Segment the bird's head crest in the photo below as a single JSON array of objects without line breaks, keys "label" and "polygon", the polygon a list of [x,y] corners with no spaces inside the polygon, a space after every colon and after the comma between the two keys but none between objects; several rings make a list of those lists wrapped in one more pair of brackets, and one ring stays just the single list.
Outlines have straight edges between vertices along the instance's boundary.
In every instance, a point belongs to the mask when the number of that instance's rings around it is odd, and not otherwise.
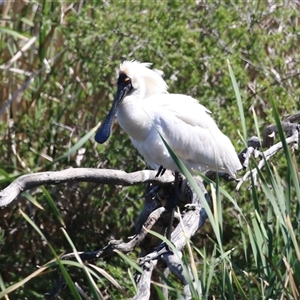
[{"label": "bird's head crest", "polygon": [[138,92],[142,98],[147,97],[154,94],[158,94],[167,93],[167,88],[168,88],[166,83],[162,77],[162,72],[157,70],[150,69],[151,63],[142,63],[138,61],[132,60],[134,61],[124,61],[120,66],[119,72],[127,75],[131,80],[133,88]]}]

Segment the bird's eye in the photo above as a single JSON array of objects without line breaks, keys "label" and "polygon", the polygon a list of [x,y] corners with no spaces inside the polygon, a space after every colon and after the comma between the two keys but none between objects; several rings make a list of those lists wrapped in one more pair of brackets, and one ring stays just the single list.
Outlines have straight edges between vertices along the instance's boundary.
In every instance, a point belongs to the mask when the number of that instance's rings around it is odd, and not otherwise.
[{"label": "bird's eye", "polygon": [[118,85],[126,85],[131,83],[131,81],[130,77],[129,77],[124,73],[120,73],[119,76],[118,81]]}]

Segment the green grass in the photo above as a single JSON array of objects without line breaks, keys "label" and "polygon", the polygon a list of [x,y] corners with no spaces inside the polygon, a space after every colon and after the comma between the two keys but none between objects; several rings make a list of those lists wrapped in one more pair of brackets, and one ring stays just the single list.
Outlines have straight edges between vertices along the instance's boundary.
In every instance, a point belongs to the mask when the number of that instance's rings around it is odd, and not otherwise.
[{"label": "green grass", "polygon": [[[0,183],[2,189],[20,175],[38,171],[61,170],[72,167],[96,167],[124,169],[129,172],[146,168],[145,164],[132,146],[128,137],[115,125],[112,137],[105,146],[97,146],[93,140],[94,131],[110,106],[115,84],[115,69],[123,59],[135,59],[153,62],[155,68],[163,70],[171,92],[190,94],[211,110],[220,129],[229,136],[238,150],[243,149],[248,136],[260,136],[265,125],[276,124],[279,128],[278,140],[283,141],[283,148],[258,174],[259,186],[254,186],[254,177],[244,184],[238,194],[234,190],[236,185],[219,180],[209,183],[215,210],[211,211],[202,195],[199,196],[209,215],[209,222],[187,243],[182,262],[183,267],[191,266],[193,274],[199,284],[192,292],[195,299],[299,299],[300,272],[299,267],[300,252],[298,243],[300,210],[299,176],[298,171],[299,157],[285,142],[280,120],[298,110],[299,80],[296,70],[299,59],[298,42],[298,6],[291,2],[277,3],[270,9],[267,2],[215,3],[199,4],[195,1],[180,2],[122,1],[117,4],[100,1],[77,2],[41,1],[6,2],[1,6],[0,43],[0,90]],[[63,273],[69,286],[60,296],[65,300],[72,292],[73,298],[82,299],[73,285],[75,281],[95,299],[107,296],[116,299],[127,299],[135,290],[132,274],[137,256],[136,252],[126,256],[128,260],[118,257],[88,265],[77,260],[72,262],[58,259],[64,252],[88,251],[104,247],[111,238],[126,238],[134,233],[133,225],[142,207],[143,186],[126,188],[75,182],[58,186],[51,186],[29,191],[20,197],[18,203],[0,211],[0,296],[9,299],[42,299],[55,275],[57,265]],[[171,276],[166,283],[173,297],[181,297],[180,283]],[[257,160],[251,160],[250,168],[256,168]],[[161,284],[155,287],[161,291]]]}]

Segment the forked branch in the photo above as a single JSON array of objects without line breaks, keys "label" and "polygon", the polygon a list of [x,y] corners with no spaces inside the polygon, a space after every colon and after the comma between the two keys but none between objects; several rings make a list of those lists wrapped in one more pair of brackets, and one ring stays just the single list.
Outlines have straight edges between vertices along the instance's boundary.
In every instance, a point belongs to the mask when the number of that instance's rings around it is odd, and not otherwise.
[{"label": "forked branch", "polygon": [[[174,222],[174,230],[171,236],[171,242],[176,249],[176,253],[164,242],[158,239],[151,239],[148,233],[150,229],[164,235],[167,225],[168,213],[166,204],[172,193],[174,177],[171,172],[166,172],[162,177],[156,177],[157,172],[148,170],[129,173],[118,170],[77,168],[54,172],[42,172],[20,176],[7,187],[0,192],[0,207],[6,206],[13,202],[22,192],[46,184],[59,184],[72,181],[92,182],[104,184],[111,184],[127,186],[144,183],[149,183],[146,191],[145,204],[136,224],[136,234],[126,242],[122,240],[109,242],[107,246],[96,251],[79,253],[82,260],[89,261],[115,254],[115,249],[125,253],[141,246],[139,265],[145,272],[136,274],[136,280],[138,291],[132,300],[148,300],[151,296],[151,276],[155,268],[168,268],[174,275],[180,279],[184,287],[183,292],[186,299],[190,299],[190,290],[178,256],[189,240],[204,223],[208,217],[197,196],[183,179],[181,183],[180,198],[180,216],[181,222]],[[252,176],[257,179],[257,169],[262,169],[267,161],[276,153],[281,150],[283,146],[281,142],[274,144],[277,127],[271,124],[264,131],[262,142],[256,137],[252,137],[248,142],[247,148],[240,153],[239,157],[245,169],[249,168],[249,163],[252,156],[261,158],[256,168],[248,171],[238,183],[236,190],[240,189],[241,185]],[[299,125],[291,122],[299,122],[300,113],[297,113],[282,123],[283,129],[287,136],[286,143],[291,144],[293,148],[297,148],[299,136]],[[53,291],[47,294],[47,299],[55,299],[65,286],[64,279],[60,274],[56,285]],[[209,203],[209,197],[201,180],[197,177],[197,183]],[[72,253],[64,256],[60,259],[70,259],[74,257]],[[266,145],[270,148],[262,152],[260,148]]]}]

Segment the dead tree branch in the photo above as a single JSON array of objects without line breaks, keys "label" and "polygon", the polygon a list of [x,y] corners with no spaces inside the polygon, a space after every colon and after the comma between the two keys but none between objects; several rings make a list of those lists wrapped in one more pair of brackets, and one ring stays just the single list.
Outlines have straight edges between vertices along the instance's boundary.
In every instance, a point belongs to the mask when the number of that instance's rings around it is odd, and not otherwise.
[{"label": "dead tree branch", "polygon": [[[161,216],[166,210],[164,207],[160,207],[151,213],[144,225],[139,232],[135,236],[131,237],[129,242],[123,242],[123,240],[111,240],[107,246],[99,250],[91,252],[80,252],[79,254],[81,259],[87,261],[94,260],[115,254],[114,250],[118,250],[124,253],[128,253],[140,245],[140,244],[148,233],[148,231],[152,228],[154,224]],[[70,253],[65,255],[60,259],[70,259],[74,258],[74,253]]]},{"label": "dead tree branch", "polygon": [[145,300],[150,299],[151,293],[151,288],[150,290],[152,273],[158,262],[158,260],[153,260],[149,262],[148,262],[143,265],[143,273],[137,273],[139,274],[135,276],[136,283],[137,281],[137,286],[138,290],[136,294],[133,298],[130,298],[130,300]]},{"label": "dead tree branch", "polygon": [[[81,260],[88,261],[94,260],[115,254],[115,249],[125,253],[129,252],[140,245],[142,249],[139,264],[144,273],[137,273],[135,277],[138,289],[137,293],[132,299],[146,300],[150,298],[151,292],[151,278],[153,270],[162,264],[166,267],[177,277],[183,282],[185,299],[190,299],[190,290],[180,261],[178,255],[185,246],[187,242],[204,223],[207,218],[206,213],[201,204],[197,196],[188,185],[184,179],[181,184],[179,200],[182,217],[182,222],[177,222],[176,227],[171,236],[171,242],[175,246],[177,253],[173,252],[166,243],[162,242],[159,238],[154,239],[148,233],[149,228],[164,235],[168,225],[169,213],[166,208],[167,204],[167,199],[172,193],[173,183],[168,186],[154,186],[151,184],[147,187],[145,205],[140,215],[135,235],[131,237],[129,242],[117,241],[110,241],[106,247],[96,251],[79,253]],[[63,277],[59,274],[57,283],[53,290],[47,293],[47,299],[55,299],[59,293],[58,289],[62,290],[65,286]],[[201,179],[196,177],[197,181],[209,202],[209,198]],[[74,258],[74,254],[70,253],[60,258],[63,259],[70,259]],[[163,223],[162,227],[157,227],[159,222]],[[187,202],[191,205],[186,206]]]},{"label": "dead tree branch", "polygon": [[23,175],[14,180],[10,185],[0,192],[0,207],[5,207],[15,200],[18,195],[27,190],[38,187],[45,184],[59,184],[72,181],[89,182],[104,184],[121,185],[126,186],[135,185],[143,183],[153,183],[159,186],[170,184],[175,179],[169,171],[163,176],[159,177],[155,177],[157,172],[150,170],[145,170],[131,173],[127,173],[124,171],[119,170],[84,168],[71,168],[66,170],[49,172],[41,172]]},{"label": "dead tree branch", "polygon": [[[245,153],[244,155],[245,159],[244,161],[244,165],[245,167],[245,162],[247,162],[247,168],[250,157],[253,153],[255,157],[259,157],[261,158],[256,167],[246,173],[238,183],[236,189],[238,191],[244,182],[248,180],[252,175],[255,183],[253,184],[257,184],[258,178],[257,180],[258,170],[260,170],[264,167],[266,162],[280,150],[284,147],[282,142],[278,142],[265,151],[264,152],[260,152],[257,148],[249,147]],[[292,148],[294,149],[298,149],[299,135],[299,130],[298,125],[296,126],[290,127],[286,127],[287,131],[288,130],[293,127],[291,136],[287,137],[286,139],[286,143],[288,144],[292,144]]]},{"label": "dead tree branch", "polygon": [[[182,221],[176,227],[171,236],[171,242],[177,250],[175,254],[166,243],[160,243],[154,250],[144,257],[140,258],[140,265],[143,269],[151,262],[158,260],[163,261],[174,275],[180,279],[184,287],[184,299],[190,299],[191,292],[188,284],[179,258],[181,251],[185,246],[191,237],[195,234],[197,230],[201,228],[207,218],[207,215],[196,193],[186,185],[185,195],[190,195],[191,205],[192,209],[188,209],[183,215]],[[195,178],[207,201],[210,203],[210,199],[200,178]],[[143,288],[150,289],[150,285],[146,286],[147,280],[143,277],[138,278],[137,283],[141,280],[145,280],[144,283],[139,285],[141,289]],[[139,290],[139,294],[143,294],[143,292]],[[190,277],[193,278],[193,277],[190,271]],[[144,298],[145,300],[150,298]]]},{"label": "dead tree branch", "polygon": [[[138,291],[132,300],[145,300],[152,299],[151,279],[157,268],[163,272],[167,269],[182,282],[184,299],[191,299],[191,291],[180,258],[181,252],[191,238],[202,226],[208,217],[197,194],[190,188],[186,180],[182,178],[180,183],[179,200],[178,206],[179,210],[178,217],[174,221],[173,225],[174,229],[171,235],[171,242],[175,249],[171,247],[160,239],[148,233],[150,229],[164,236],[168,225],[169,216],[168,205],[174,188],[173,184],[174,178],[171,172],[166,172],[162,177],[156,177],[156,171],[140,171],[132,173],[117,170],[95,169],[77,168],[54,172],[43,172],[21,176],[0,192],[0,207],[8,206],[21,192],[46,184],[58,184],[73,181],[93,182],[104,184],[111,184],[127,186],[143,183],[147,183],[144,207],[140,214],[136,223],[135,234],[127,243],[122,240],[112,240],[103,248],[95,251],[79,253],[81,259],[85,261],[95,260],[116,254],[116,250],[127,253],[139,246],[141,248],[139,265],[144,272],[135,274]],[[283,148],[282,142],[274,144],[275,136],[278,131],[277,126],[271,125],[265,128],[262,142],[256,136],[248,140],[247,147],[238,155],[245,169],[248,168],[251,157],[260,158],[257,167],[247,172],[239,182],[236,189],[240,189],[241,185],[252,175],[257,182],[258,170],[263,168],[266,162],[276,153]],[[300,113],[296,113],[285,120],[282,124],[283,129],[286,134],[286,143],[291,145],[297,149],[299,137],[299,125],[293,122],[299,122]],[[55,299],[66,286],[63,277],[59,273],[56,285],[52,291],[46,294],[46,299]],[[210,198],[201,179],[195,178],[206,199],[210,204]],[[71,253],[60,258],[62,259],[73,259],[75,254]],[[270,147],[263,152],[259,149],[265,146]],[[215,175],[211,172],[206,174],[211,178]],[[191,279],[193,280],[192,272],[187,270]]]},{"label": "dead tree branch", "polygon": [[[276,125],[270,125],[266,127],[265,128],[263,132],[263,137],[262,146],[265,148],[271,147],[274,143],[275,139],[275,135],[278,133],[278,129]],[[295,130],[299,130],[299,124],[287,122],[282,122],[281,125],[284,132],[286,133],[287,137],[292,136],[292,135]]]}]

